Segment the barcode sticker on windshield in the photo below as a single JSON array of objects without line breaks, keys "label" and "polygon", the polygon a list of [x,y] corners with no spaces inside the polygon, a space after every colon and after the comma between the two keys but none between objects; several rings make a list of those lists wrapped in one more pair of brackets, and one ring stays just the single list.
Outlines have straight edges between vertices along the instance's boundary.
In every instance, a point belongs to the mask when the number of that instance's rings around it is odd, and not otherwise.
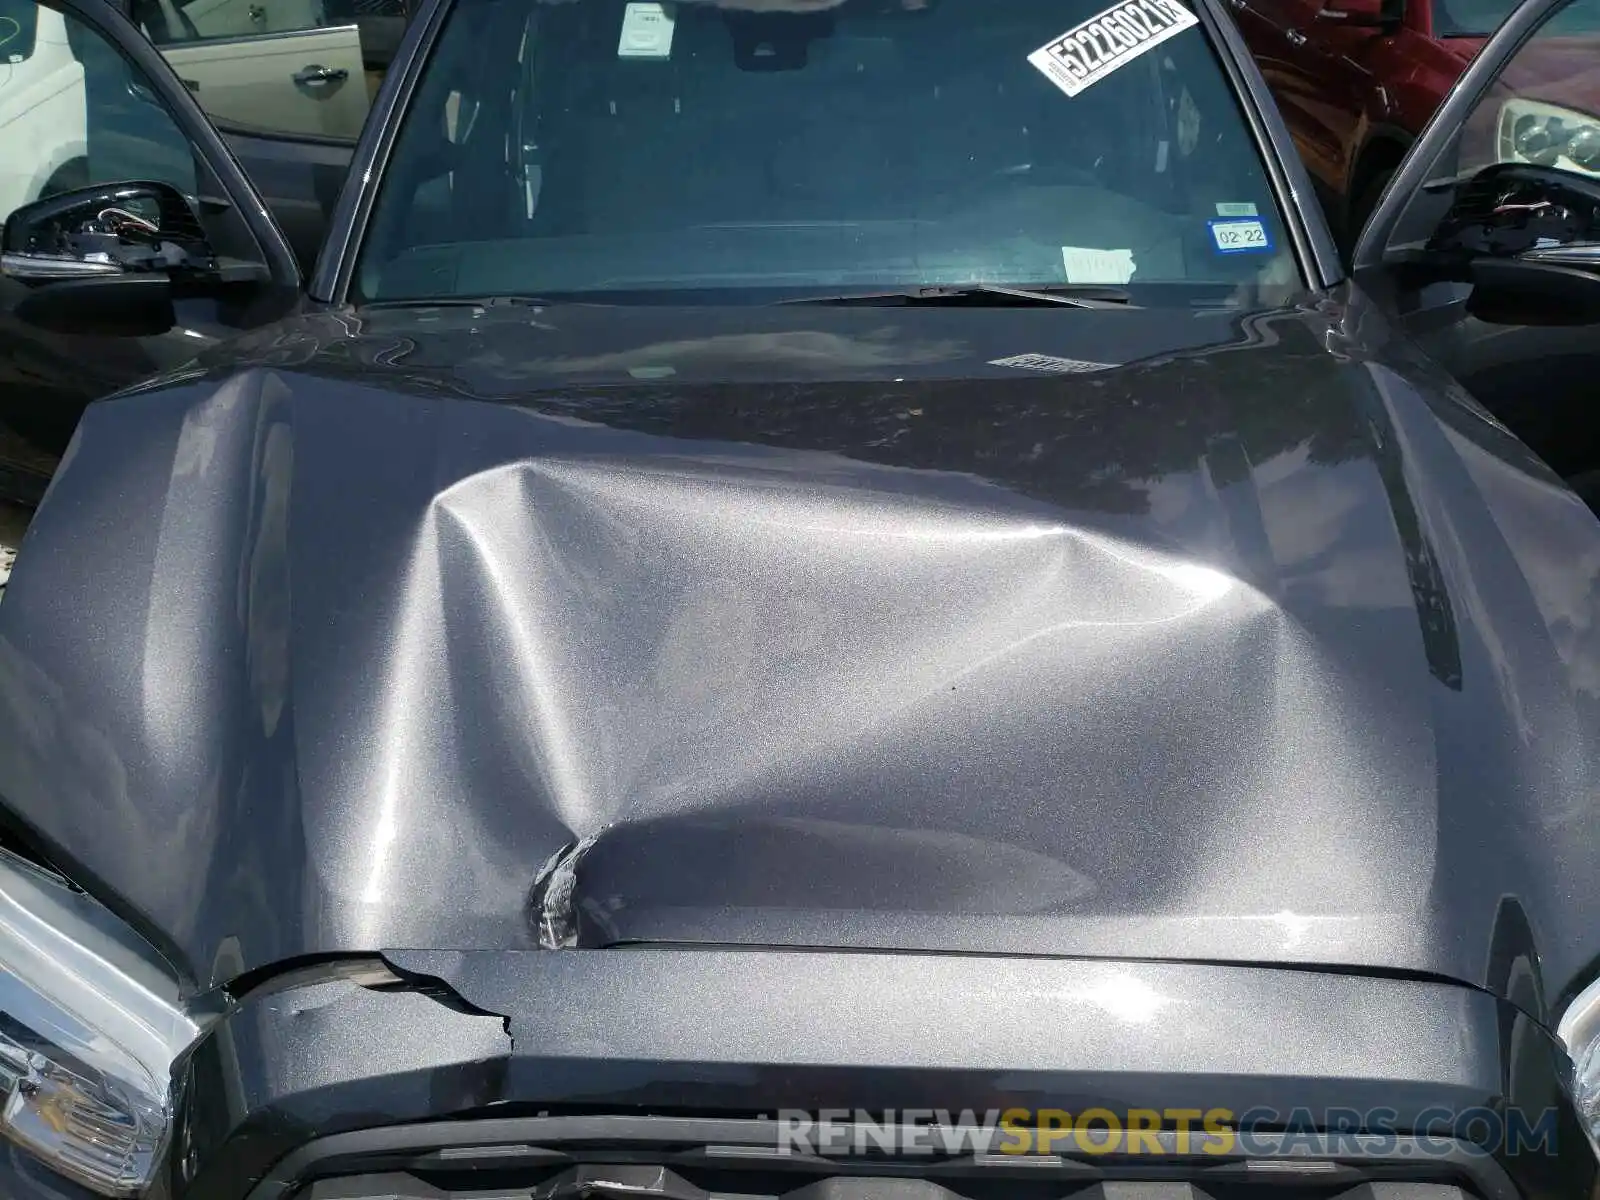
[{"label": "barcode sticker on windshield", "polygon": [[1273,245],[1264,223],[1258,219],[1216,219],[1207,222],[1216,249],[1219,253],[1228,254],[1273,250]]},{"label": "barcode sticker on windshield", "polygon": [[1076,96],[1120,67],[1181,32],[1198,24],[1197,16],[1177,0],[1126,0],[1083,22],[1028,56],[1028,60],[1069,96]]}]

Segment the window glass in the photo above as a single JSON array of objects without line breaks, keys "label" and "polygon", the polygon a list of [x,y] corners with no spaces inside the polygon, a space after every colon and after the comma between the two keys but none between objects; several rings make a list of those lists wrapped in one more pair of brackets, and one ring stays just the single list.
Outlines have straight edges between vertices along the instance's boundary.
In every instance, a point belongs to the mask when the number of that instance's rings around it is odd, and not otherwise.
[{"label": "window glass", "polygon": [[7,66],[14,66],[25,62],[33,53],[37,24],[36,10],[32,0],[0,0],[0,73]]},{"label": "window glass", "polygon": [[[1391,237],[1389,252],[1420,250],[1434,234],[1465,182],[1487,168],[1502,164],[1533,164],[1600,180],[1600,38],[1600,0],[1576,0],[1556,10],[1510,58],[1429,167],[1426,178],[1433,182],[1410,199]],[[1538,213],[1529,212],[1530,223],[1538,219]]]},{"label": "window glass", "polygon": [[1465,169],[1475,169],[1492,162],[1526,162],[1600,177],[1600,27],[1600,0],[1577,0],[1556,14],[1517,52],[1467,124]]},{"label": "window glass", "polygon": [[1515,0],[1432,0],[1432,24],[1435,35],[1444,38],[1486,38],[1496,29],[1515,6]]},{"label": "window glass", "polygon": [[[371,299],[514,293],[629,295],[638,299],[748,302],[782,292],[987,282],[1015,284],[1114,283],[1153,290],[1140,303],[1180,302],[1293,279],[1293,263],[1259,152],[1217,58],[1193,14],[1177,0],[1132,0],[1105,10],[1100,0],[765,0],[664,4],[609,0],[457,0],[400,131],[364,252],[359,288]],[[1064,82],[1038,64],[1047,46]]]},{"label": "window glass", "polygon": [[133,17],[156,45],[165,46],[206,38],[233,38],[302,31],[324,27],[328,22],[322,0],[133,0]]},{"label": "window glass", "polygon": [[192,147],[143,75],[97,30],[58,10],[17,0],[0,0],[1,21],[33,30],[31,51],[17,62],[0,50],[0,221],[22,205],[60,191],[107,182],[150,180],[173,184],[192,197],[195,191],[195,168]]},{"label": "window glass", "polygon": [[132,17],[191,89],[202,108],[221,125],[255,131],[355,139],[363,126],[370,104],[399,40],[405,21],[402,0],[133,0]]},{"label": "window glass", "polygon": [[[1492,34],[1516,6],[1515,0],[1432,0],[1433,26],[1437,37],[1483,39]],[[1592,2],[1572,5],[1551,27],[1552,34],[1565,28],[1568,32],[1582,32],[1587,28],[1593,30],[1597,14]]]}]

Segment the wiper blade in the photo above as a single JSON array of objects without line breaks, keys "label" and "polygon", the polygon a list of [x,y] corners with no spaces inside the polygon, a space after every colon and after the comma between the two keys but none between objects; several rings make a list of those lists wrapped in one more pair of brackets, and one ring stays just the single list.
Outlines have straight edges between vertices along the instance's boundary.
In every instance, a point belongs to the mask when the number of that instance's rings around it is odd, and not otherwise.
[{"label": "wiper blade", "polygon": [[459,307],[486,308],[520,306],[547,307],[555,302],[540,296],[524,295],[481,295],[477,296],[455,296],[393,299],[368,301],[360,306],[367,309],[418,309]]},{"label": "wiper blade", "polygon": [[1133,308],[1131,294],[1126,289],[1110,285],[1047,284],[1024,287],[981,282],[972,284],[911,287],[889,291],[800,297],[778,302],[782,304],[819,305],[960,306],[964,304],[985,307],[1059,305],[1086,308]]}]

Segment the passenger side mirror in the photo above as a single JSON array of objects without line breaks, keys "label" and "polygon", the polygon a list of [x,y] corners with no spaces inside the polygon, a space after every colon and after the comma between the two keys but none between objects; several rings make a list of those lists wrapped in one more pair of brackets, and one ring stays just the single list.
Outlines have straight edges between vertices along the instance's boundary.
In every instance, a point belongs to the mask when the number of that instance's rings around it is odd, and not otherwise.
[{"label": "passenger side mirror", "polygon": [[18,319],[58,332],[110,336],[152,336],[168,331],[174,323],[173,297],[211,291],[229,274],[216,259],[191,205],[177,189],[159,182],[133,182],[79,189],[37,201],[14,211],[0,234],[0,273],[33,289],[14,309]]},{"label": "passenger side mirror", "polygon": [[1498,163],[1455,185],[1455,195],[1426,248],[1429,260],[1444,275],[1470,280],[1474,288],[1467,308],[1476,318],[1496,324],[1563,325],[1600,323],[1600,181],[1557,169],[1520,163]]},{"label": "passenger side mirror", "polygon": [[1388,0],[1326,0],[1323,6],[1316,14],[1317,20],[1340,23],[1352,27],[1377,28],[1390,28],[1400,24],[1400,17]]},{"label": "passenger side mirror", "polygon": [[1469,314],[1489,324],[1551,327],[1600,324],[1600,274],[1586,269],[1520,259],[1483,259],[1473,264],[1471,274],[1473,288],[1466,305]]},{"label": "passenger side mirror", "polygon": [[1508,258],[1526,254],[1561,259],[1593,257],[1600,261],[1600,179],[1581,176],[1561,169],[1514,162],[1495,163],[1462,180],[1454,181],[1450,204],[1427,243],[1429,253],[1445,260],[1471,261],[1480,258]]}]

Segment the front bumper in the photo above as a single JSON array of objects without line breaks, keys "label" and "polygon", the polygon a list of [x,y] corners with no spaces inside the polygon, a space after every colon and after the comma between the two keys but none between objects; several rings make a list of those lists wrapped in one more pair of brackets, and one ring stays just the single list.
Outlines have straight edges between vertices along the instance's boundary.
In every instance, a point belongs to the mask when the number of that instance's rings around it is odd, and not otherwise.
[{"label": "front bumper", "polygon": [[[1054,1200],[1105,1181],[1187,1183],[1201,1200],[1278,1196],[1285,1186],[1316,1200],[1374,1181],[1429,1181],[1483,1200],[1589,1197],[1597,1185],[1596,1159],[1566,1097],[1567,1056],[1549,1032],[1507,1001],[1447,982],[1218,965],[860,953],[640,948],[565,952],[387,953],[392,980],[375,986],[336,968],[304,970],[249,995],[198,1046],[181,1071],[181,1112],[159,1192],[174,1199],[283,1200],[315,1184],[313,1200],[377,1196],[616,1196],[570,1175],[589,1164],[644,1164],[662,1168],[658,1200],[781,1195],[817,1184],[875,1178],[910,1180],[944,1200]],[[1023,1129],[1100,1109],[1131,1129],[1133,1112],[1161,1113],[1162,1130],[1139,1146],[1057,1133],[1050,1145],[938,1146],[925,1153],[883,1153],[884,1129],[938,1119],[937,1112],[1007,1113]],[[1205,1114],[1233,1132],[1227,1147],[1176,1131],[1173,1113]],[[804,1113],[833,1139],[813,1153],[778,1153]],[[0,1163],[0,1195],[82,1197],[73,1189],[43,1190]]]}]

